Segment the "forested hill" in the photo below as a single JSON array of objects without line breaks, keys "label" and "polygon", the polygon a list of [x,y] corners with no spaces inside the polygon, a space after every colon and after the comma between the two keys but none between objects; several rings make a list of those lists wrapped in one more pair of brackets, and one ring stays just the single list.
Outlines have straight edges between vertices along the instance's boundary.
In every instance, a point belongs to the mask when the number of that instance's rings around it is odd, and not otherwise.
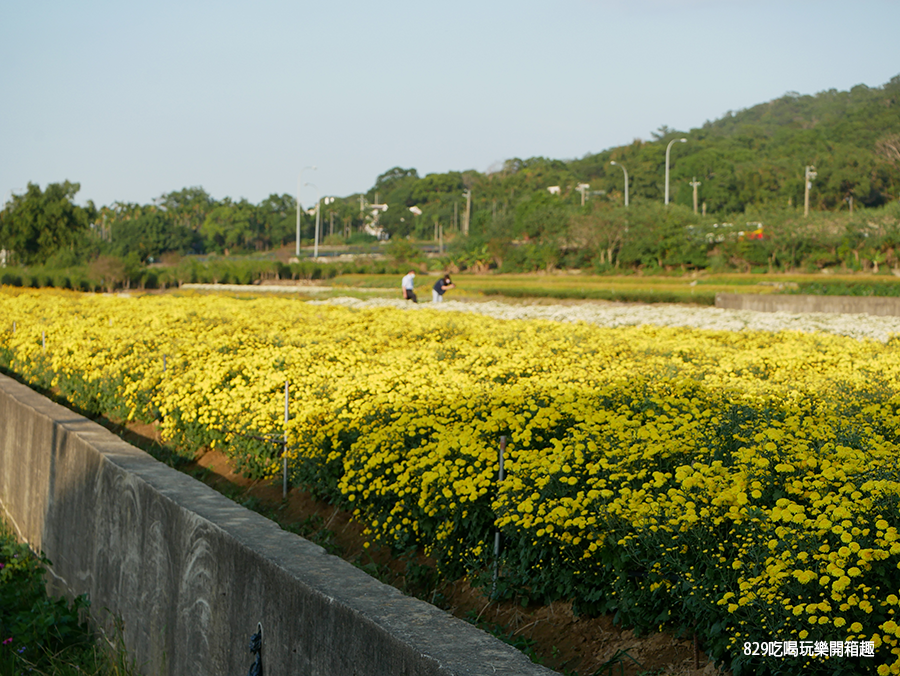
[{"label": "forested hill", "polygon": [[[573,160],[509,159],[500,171],[483,173],[472,170],[419,176],[415,169],[395,167],[381,174],[366,195],[367,208],[358,193],[321,204],[321,238],[334,245],[371,240],[380,227],[390,238],[432,239],[441,225],[453,248],[471,250],[482,256],[490,248],[494,262],[523,270],[560,265],[705,266],[720,235],[709,231],[688,254],[683,251],[686,229],[725,223],[762,223],[773,234],[777,224],[803,217],[805,167],[816,167],[809,191],[813,221],[837,216],[845,224],[827,227],[829,240],[798,233],[796,224],[784,231],[805,241],[803,252],[791,243],[788,268],[803,260],[832,261],[841,247],[856,251],[864,244],[893,266],[900,248],[894,234],[881,233],[876,244],[868,230],[843,217],[855,204],[857,220],[868,222],[859,209],[886,206],[894,214],[900,204],[900,74],[882,87],[857,86],[848,92],[828,91],[813,96],[790,94],[683,132],[662,126],[652,137]],[[14,195],[0,212],[0,248],[7,263],[69,265],[105,254],[138,263],[157,260],[169,252],[230,254],[268,251],[296,243],[297,206],[294,195],[272,195],[255,205],[245,200],[215,199],[199,187],[176,190],[143,205],[118,202],[98,208],[73,204],[80,184],[67,181],[42,188],[30,182],[24,195]],[[675,207],[663,209],[666,146],[672,144],[670,193]],[[301,217],[301,240],[313,240],[316,220],[309,203]],[[624,170],[628,170],[631,207],[624,209]],[[693,183],[697,183],[698,206],[708,217],[693,214]],[[513,265],[510,261],[527,253],[536,257]],[[767,264],[773,266],[781,254],[772,249]],[[851,230],[856,233],[849,244],[839,238]],[[761,249],[777,243],[774,233]],[[818,253],[829,248],[835,250],[823,259]],[[471,196],[470,213],[464,192]]]},{"label": "forested hill", "polygon": [[[900,75],[883,86],[871,89],[860,84],[848,92],[826,91],[813,96],[790,93],[773,101],[725,116],[683,134],[689,141],[681,147],[673,146],[672,182],[680,184],[674,199],[688,205],[691,191],[687,183],[694,175],[702,184],[700,191],[712,211],[742,211],[749,205],[802,200],[804,167],[813,164],[818,172],[811,195],[814,208],[833,209],[851,195],[858,202],[872,207],[898,197],[900,186]],[[661,129],[658,142],[618,148],[571,163],[586,175],[608,177],[608,159],[636,159],[635,177],[646,171],[647,177],[641,193],[649,197],[651,188],[661,192],[660,180],[652,180],[664,160],[656,158],[663,143],[677,136],[674,131]]]},{"label": "forested hill", "polygon": [[[488,174],[471,171],[433,174],[420,178],[414,169],[395,168],[382,175],[367,195],[393,207],[381,221],[394,234],[428,230],[434,218],[448,223],[464,202],[459,193],[471,187],[474,204],[473,230],[489,216],[493,222],[499,212],[513,211],[526,195],[558,185],[566,203],[579,198],[578,183],[589,183],[591,193],[604,193],[607,200],[623,200],[623,166],[630,176],[630,197],[663,200],[665,148],[672,139],[685,137],[688,142],[674,144],[671,153],[671,193],[673,203],[692,205],[692,179],[699,181],[698,196],[710,213],[738,213],[754,207],[803,206],[805,166],[812,165],[817,172],[810,193],[812,210],[848,209],[848,197],[858,206],[877,207],[900,197],[900,74],[881,87],[871,88],[861,84],[846,92],[831,90],[814,95],[790,93],[776,100],[726,115],[687,132],[661,127],[650,141],[639,141],[569,161],[540,158],[508,160],[501,171]],[[413,221],[401,206],[419,206],[425,213]],[[621,166],[609,165],[613,159]]]}]

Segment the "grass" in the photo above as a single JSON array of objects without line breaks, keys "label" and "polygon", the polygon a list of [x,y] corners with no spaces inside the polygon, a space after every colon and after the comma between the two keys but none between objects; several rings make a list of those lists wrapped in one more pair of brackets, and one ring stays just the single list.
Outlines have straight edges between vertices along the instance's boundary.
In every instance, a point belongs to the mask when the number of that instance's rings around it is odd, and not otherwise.
[{"label": "grass", "polygon": [[[716,293],[761,294],[786,293],[804,293],[818,295],[900,296],[900,278],[884,275],[860,274],[713,274],[704,272],[699,274],[619,275],[598,275],[563,273],[553,274],[499,274],[479,275],[462,273],[454,277],[458,287],[447,294],[448,299],[481,300],[492,297],[571,300],[598,300],[653,303],[683,303],[714,306]],[[327,283],[336,289],[327,295],[358,295],[353,289],[384,289],[386,293],[400,297],[398,275],[339,275]],[[417,278],[421,296],[427,297],[428,288],[437,277],[422,275]],[[372,297],[371,292],[362,297]]]},{"label": "grass", "polygon": [[50,563],[46,558],[36,555],[24,544],[19,542],[6,524],[0,520],[0,676],[17,676],[25,673],[41,676],[95,675],[100,676],[130,676],[136,672],[120,640],[122,626],[115,627],[115,642],[98,637],[87,622],[88,601],[83,595],[69,602],[65,599],[49,597],[45,591],[44,574]]}]

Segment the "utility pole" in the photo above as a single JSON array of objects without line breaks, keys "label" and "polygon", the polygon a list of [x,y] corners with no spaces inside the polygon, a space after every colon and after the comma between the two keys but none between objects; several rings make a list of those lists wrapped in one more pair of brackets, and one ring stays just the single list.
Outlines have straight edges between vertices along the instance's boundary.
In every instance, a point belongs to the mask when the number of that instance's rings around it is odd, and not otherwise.
[{"label": "utility pole", "polygon": [[815,167],[810,165],[805,167],[805,185],[804,208],[804,216],[808,218],[809,208],[809,193],[811,186],[811,181],[817,176],[817,172],[815,171]]},{"label": "utility pole", "polygon": [[698,211],[698,187],[702,184],[699,182],[697,182],[694,176],[690,184],[693,188],[693,211],[696,215]]},{"label": "utility pole", "polygon": [[585,204],[585,197],[588,189],[589,191],[590,185],[585,183],[580,183],[582,184],[578,184],[577,189],[581,194],[581,206],[583,207]]},{"label": "utility pole", "polygon": [[464,194],[466,198],[466,211],[464,215],[463,230],[464,236],[469,234],[471,214],[471,195],[472,197],[471,189],[467,189]]},{"label": "utility pole", "polygon": [[453,206],[454,208],[453,221],[452,225],[457,231],[459,230],[458,209],[458,203],[454,202]]}]

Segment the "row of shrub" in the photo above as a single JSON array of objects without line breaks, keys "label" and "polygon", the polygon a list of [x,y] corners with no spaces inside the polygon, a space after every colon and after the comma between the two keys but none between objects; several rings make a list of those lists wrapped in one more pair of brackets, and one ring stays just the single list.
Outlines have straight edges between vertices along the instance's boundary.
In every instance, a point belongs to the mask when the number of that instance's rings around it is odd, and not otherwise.
[{"label": "row of shrub", "polygon": [[651,289],[628,289],[566,288],[543,288],[530,287],[522,288],[486,289],[482,293],[488,296],[499,295],[516,298],[528,297],[533,298],[548,298],[572,300],[601,300],[623,302],[662,303],[691,303],[711,306],[715,305],[715,292],[700,290],[693,292],[662,291]]},{"label": "row of shrub", "polygon": [[57,288],[91,292],[137,289],[165,289],[189,283],[253,284],[268,280],[324,280],[347,274],[379,274],[402,275],[408,270],[409,264],[385,261],[318,263],[309,261],[287,264],[276,261],[258,260],[220,260],[202,261],[196,258],[184,258],[175,266],[141,267],[130,270],[117,259],[102,260],[89,266],[76,266],[58,269],[41,267],[13,267],[0,269],[0,285],[30,288]]},{"label": "row of shrub", "polygon": [[[425,263],[400,260],[369,260],[322,263],[311,261],[284,263],[274,260],[217,258],[205,260],[195,257],[184,257],[174,265],[127,268],[110,259],[100,259],[91,265],[60,268],[36,267],[18,267],[0,268],[0,285],[29,288],[56,288],[92,292],[138,289],[165,289],[192,283],[251,285],[273,280],[327,280],[346,275],[404,275],[411,267],[422,269]],[[715,294],[698,287],[690,293],[637,289],[557,288],[549,284],[544,288],[537,286],[522,288],[483,289],[483,294],[513,297],[535,297],[659,303],[686,302],[714,306]],[[833,280],[801,281],[786,288],[783,292],[813,295],[900,296],[900,279],[886,278],[855,281]],[[439,267],[457,265],[446,259],[431,259]],[[468,259],[469,270],[479,270],[478,266]],[[515,272],[503,265],[500,272]],[[525,256],[527,246],[520,248]],[[456,261],[466,267],[466,262]]]},{"label": "row of shrub", "polygon": [[790,293],[812,295],[868,296],[891,297],[900,297],[900,280],[894,282],[880,281],[848,282],[837,281],[831,282],[799,282],[796,288],[791,288],[786,291]]}]

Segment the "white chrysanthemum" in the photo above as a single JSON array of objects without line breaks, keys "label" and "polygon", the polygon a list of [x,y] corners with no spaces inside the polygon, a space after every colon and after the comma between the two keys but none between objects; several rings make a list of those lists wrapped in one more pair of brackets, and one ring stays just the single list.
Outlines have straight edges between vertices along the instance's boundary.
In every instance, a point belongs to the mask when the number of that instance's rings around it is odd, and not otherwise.
[{"label": "white chrysanthemum", "polygon": [[540,319],[564,322],[582,322],[608,327],[647,325],[681,327],[712,330],[777,332],[782,331],[819,332],[845,336],[860,340],[874,340],[886,343],[892,336],[900,335],[900,317],[815,313],[794,314],[783,312],[762,312],[663,304],[604,304],[588,303],[572,305],[530,305],[506,304],[494,301],[482,302],[446,301],[438,305],[413,305],[401,299],[360,299],[342,297],[333,299],[308,302],[353,307],[391,307],[417,311],[467,312],[485,315],[500,319]]}]

